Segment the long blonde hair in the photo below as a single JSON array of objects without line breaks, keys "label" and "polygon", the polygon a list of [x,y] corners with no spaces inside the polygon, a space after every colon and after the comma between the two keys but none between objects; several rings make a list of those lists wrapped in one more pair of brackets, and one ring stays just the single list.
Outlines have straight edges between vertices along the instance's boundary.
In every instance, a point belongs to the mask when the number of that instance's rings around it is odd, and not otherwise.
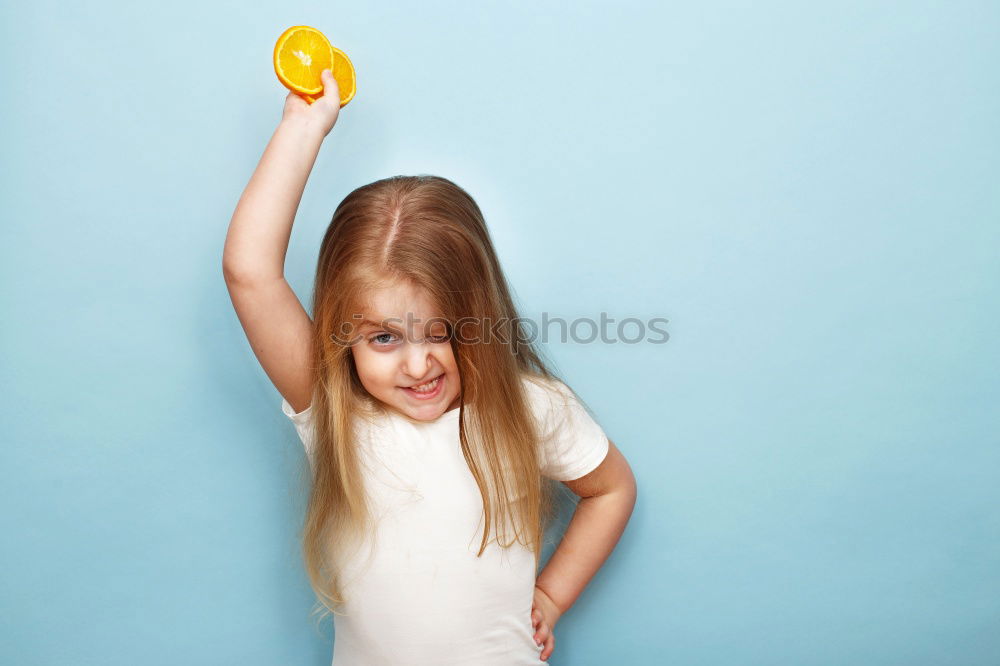
[{"label": "long blonde hair", "polygon": [[[451,342],[461,380],[459,423],[461,450],[481,492],[485,522],[478,557],[485,551],[495,530],[499,547],[507,548],[519,542],[534,552],[537,572],[545,530],[554,516],[559,488],[540,473],[537,451],[539,437],[520,378],[525,377],[558,378],[531,342],[526,339],[482,214],[472,197],[455,183],[437,176],[392,176],[355,189],[339,204],[321,243],[313,295],[313,392],[311,406],[314,428],[312,478],[302,535],[304,565],[318,600],[327,611],[335,612],[346,601],[338,560],[347,545],[372,532],[372,518],[363,483],[353,417],[372,412],[374,401],[361,384],[350,348],[341,341],[372,289],[387,282],[405,282],[425,290],[447,321],[450,335],[460,320],[462,339],[475,338],[475,344]],[[506,542],[508,520],[515,530],[514,538]]]}]

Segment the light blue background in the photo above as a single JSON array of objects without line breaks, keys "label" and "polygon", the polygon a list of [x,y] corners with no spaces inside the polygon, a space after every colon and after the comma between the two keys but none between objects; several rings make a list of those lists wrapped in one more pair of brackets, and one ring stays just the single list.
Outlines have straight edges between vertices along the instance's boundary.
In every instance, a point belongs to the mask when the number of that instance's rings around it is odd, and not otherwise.
[{"label": "light blue background", "polygon": [[633,466],[641,493],[631,523],[612,557],[556,629],[555,665],[1000,664],[1000,419],[998,412],[1000,296],[1000,7],[990,2],[686,3],[110,3],[24,2],[1,8],[3,70],[2,385],[0,468],[0,663],[23,665],[329,664],[332,628],[309,624],[312,596],[299,561],[301,445],[246,341],[221,278],[222,243],[235,205],[281,115],[285,93],[271,67],[272,44],[290,24],[316,25],[352,57],[359,89],[324,145],[299,209],[286,264],[288,279],[308,305],[319,241],[337,203],[356,186],[393,174],[434,173],[456,180],[481,204],[525,316],[669,318],[667,344],[548,344],[547,348]]}]

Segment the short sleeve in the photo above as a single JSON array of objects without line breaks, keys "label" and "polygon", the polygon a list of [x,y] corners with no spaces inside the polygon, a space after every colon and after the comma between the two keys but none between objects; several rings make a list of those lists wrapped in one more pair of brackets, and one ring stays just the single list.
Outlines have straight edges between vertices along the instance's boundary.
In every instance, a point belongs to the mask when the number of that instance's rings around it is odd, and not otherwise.
[{"label": "short sleeve", "polygon": [[539,424],[541,437],[539,459],[542,473],[547,477],[560,481],[569,481],[581,478],[599,466],[609,451],[609,442],[605,432],[565,384],[557,380],[540,379],[528,382],[528,396]]},{"label": "short sleeve", "polygon": [[295,413],[293,408],[287,400],[283,399],[281,407],[283,413],[292,421],[301,440],[311,464],[312,458],[314,435],[312,416],[312,404],[301,412]]}]

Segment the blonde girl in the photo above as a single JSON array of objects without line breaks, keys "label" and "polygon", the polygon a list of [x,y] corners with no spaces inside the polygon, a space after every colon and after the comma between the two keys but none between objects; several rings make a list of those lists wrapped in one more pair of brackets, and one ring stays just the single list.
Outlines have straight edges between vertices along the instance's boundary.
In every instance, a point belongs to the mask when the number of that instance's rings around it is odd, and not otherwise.
[{"label": "blonde girl", "polygon": [[[284,278],[284,261],[295,212],[321,145],[340,115],[335,80],[324,70],[325,95],[311,105],[289,92],[280,122],[236,207],[224,245],[223,272],[232,302],[255,355],[283,399],[281,405],[304,444],[310,471],[310,490],[302,537],[305,569],[324,612],[334,612],[334,666],[509,666],[547,660],[555,648],[554,627],[608,557],[628,522],[636,497],[636,483],[627,462],[573,391],[551,371],[524,334],[481,211],[469,194],[449,180],[435,176],[390,177],[355,189],[337,207],[320,246],[311,319]],[[538,574],[543,537],[554,510],[559,481],[579,498],[573,517],[546,567]]]}]

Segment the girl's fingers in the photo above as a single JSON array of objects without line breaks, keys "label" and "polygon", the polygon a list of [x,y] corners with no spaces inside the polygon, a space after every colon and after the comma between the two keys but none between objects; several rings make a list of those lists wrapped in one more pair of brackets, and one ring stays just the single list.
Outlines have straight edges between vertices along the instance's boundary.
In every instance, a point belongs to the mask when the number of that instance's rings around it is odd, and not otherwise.
[{"label": "girl's fingers", "polygon": [[545,641],[544,647],[540,655],[540,660],[547,660],[554,650],[555,639],[554,634],[550,634],[547,641]]},{"label": "girl's fingers", "polygon": [[533,607],[531,616],[535,631],[533,639],[541,650],[539,657],[542,661],[547,660],[554,650],[555,638],[548,625],[544,620],[540,611]]},{"label": "girl's fingers", "polygon": [[542,646],[551,635],[548,625],[544,621],[540,622],[537,630],[534,635],[534,639],[537,645]]},{"label": "girl's fingers", "polygon": [[335,96],[339,103],[339,87],[329,68],[321,71],[321,80],[324,88],[323,92],[325,96],[329,95],[332,100]]},{"label": "girl's fingers", "polygon": [[[534,610],[532,614],[533,629],[537,632],[544,623],[544,619],[540,611]],[[539,641],[536,639],[536,643]]]}]

